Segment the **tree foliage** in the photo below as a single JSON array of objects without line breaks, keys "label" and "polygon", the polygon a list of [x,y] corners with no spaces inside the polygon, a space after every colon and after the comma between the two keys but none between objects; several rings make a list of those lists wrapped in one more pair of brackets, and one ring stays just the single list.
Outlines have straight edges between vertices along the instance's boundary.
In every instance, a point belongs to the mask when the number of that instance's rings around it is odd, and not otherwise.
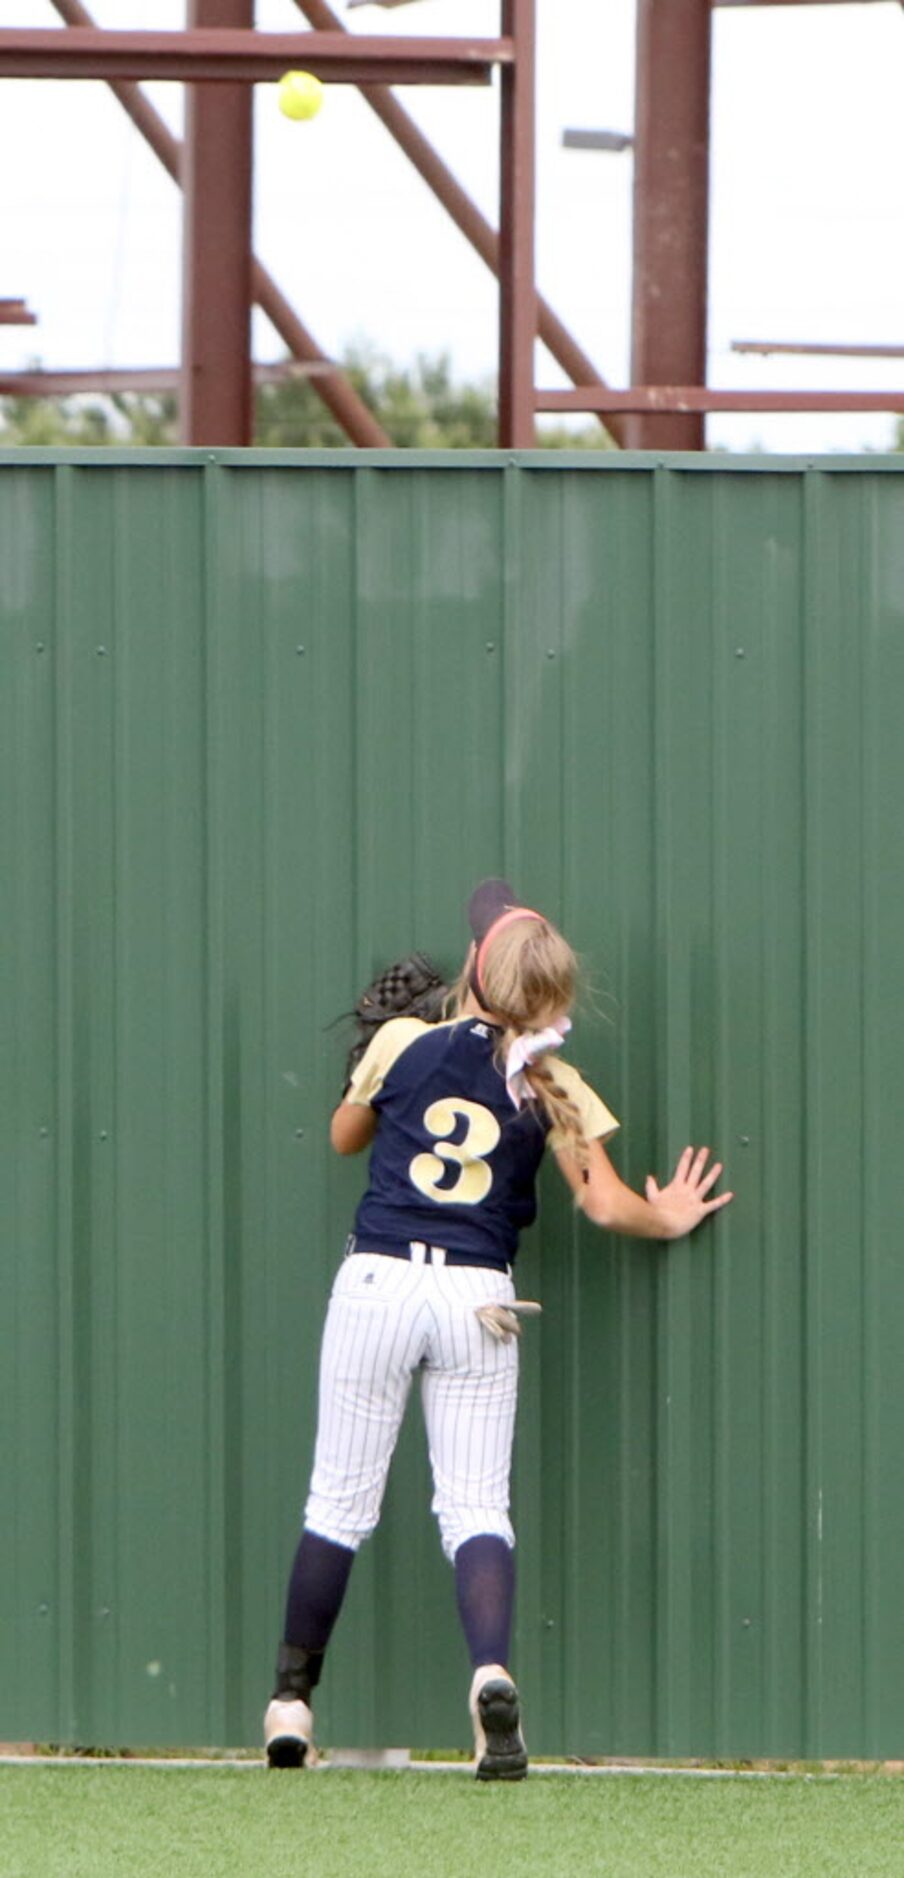
[{"label": "tree foliage", "polygon": [[175,443],[177,430],[177,407],[175,397],[128,394],[92,394],[56,400],[30,397],[0,397],[0,445],[65,446],[161,445]]},{"label": "tree foliage", "polygon": [[[456,382],[448,355],[421,355],[406,368],[373,351],[353,348],[346,353],[341,363],[362,400],[375,415],[396,448],[493,448],[496,443],[496,402],[493,381]],[[129,446],[173,445],[178,441],[178,410],[176,397],[168,394],[85,394],[67,399],[0,398],[0,445]],[[268,448],[327,448],[347,446],[349,441],[318,395],[312,378],[290,372],[282,381],[258,386],[255,401],[255,445]],[[577,431],[560,424],[540,429],[537,442],[543,447],[577,449],[610,448],[610,441],[595,421],[590,420]]]}]

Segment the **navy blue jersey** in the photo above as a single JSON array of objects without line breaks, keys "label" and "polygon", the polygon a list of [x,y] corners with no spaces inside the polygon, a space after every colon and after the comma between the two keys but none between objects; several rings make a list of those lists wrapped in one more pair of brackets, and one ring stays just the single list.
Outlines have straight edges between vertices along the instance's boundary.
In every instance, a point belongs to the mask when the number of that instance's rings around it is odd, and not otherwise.
[{"label": "navy blue jersey", "polygon": [[[375,1108],[379,1122],[371,1151],[369,1184],[356,1213],[355,1232],[359,1240],[374,1247],[420,1240],[466,1255],[475,1263],[504,1266],[514,1259],[521,1230],[531,1224],[536,1214],[535,1180],[551,1130],[543,1109],[533,1103],[516,1110],[495,1059],[498,1030],[470,1016],[450,1024],[428,1025],[416,1019],[393,1019],[382,1027],[357,1067],[347,1100]],[[618,1123],[572,1066],[556,1061],[556,1073],[580,1107],[588,1137],[610,1135]]]}]

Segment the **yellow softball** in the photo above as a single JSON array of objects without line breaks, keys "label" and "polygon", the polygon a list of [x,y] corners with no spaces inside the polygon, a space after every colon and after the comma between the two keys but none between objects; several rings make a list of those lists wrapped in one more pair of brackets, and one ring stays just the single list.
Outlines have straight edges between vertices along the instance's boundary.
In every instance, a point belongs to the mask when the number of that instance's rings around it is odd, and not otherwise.
[{"label": "yellow softball", "polygon": [[278,100],[280,109],[286,117],[296,121],[309,120],[316,116],[322,106],[324,89],[320,80],[312,74],[304,71],[289,71],[283,75],[278,86]]}]

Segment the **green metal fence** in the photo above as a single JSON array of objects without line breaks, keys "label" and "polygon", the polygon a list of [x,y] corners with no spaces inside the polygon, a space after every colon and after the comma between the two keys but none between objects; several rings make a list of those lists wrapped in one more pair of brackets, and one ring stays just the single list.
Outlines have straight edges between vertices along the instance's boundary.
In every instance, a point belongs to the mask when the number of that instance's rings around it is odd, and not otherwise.
[{"label": "green metal fence", "polygon": [[[553,1169],[524,1252],[523,1294],[543,1297],[545,1317],[527,1329],[517,1463],[518,1663],[533,1750],[588,1755],[897,1756],[904,1733],[904,1277],[897,1155],[903,1101],[904,459],[702,458],[31,452],[0,454],[3,1150],[2,1169],[0,1737],[114,1745],[256,1742],[310,1457],[319,1324],[362,1170],[330,1159],[324,1135],[346,1041],[330,1024],[376,967],[415,944],[453,969],[465,945],[464,899],[479,876],[501,870],[559,919],[585,957],[593,989],[571,1052],[624,1122],[615,1156],[632,1184],[668,1167],[687,1140],[711,1143],[726,1159],[736,1204],[691,1241],[663,1249],[611,1240],[575,1220]],[[360,1557],[317,1710],[321,1736],[334,1744],[465,1746],[467,1666],[431,1515],[424,1445],[413,1403],[379,1535]]]}]

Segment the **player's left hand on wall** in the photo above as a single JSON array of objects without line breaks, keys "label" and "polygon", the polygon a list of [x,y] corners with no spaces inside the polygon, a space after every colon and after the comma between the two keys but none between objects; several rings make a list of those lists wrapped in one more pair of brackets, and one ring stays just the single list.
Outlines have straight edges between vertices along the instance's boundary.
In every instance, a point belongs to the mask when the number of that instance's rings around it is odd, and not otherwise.
[{"label": "player's left hand on wall", "polygon": [[689,1145],[680,1156],[670,1182],[660,1188],[652,1174],[647,1177],[645,1191],[647,1200],[654,1209],[661,1224],[663,1238],[676,1239],[691,1233],[706,1218],[729,1203],[734,1196],[730,1191],[712,1198],[707,1198],[722,1172],[722,1163],[717,1161],[707,1169],[710,1150],[707,1146],[696,1150]]}]

